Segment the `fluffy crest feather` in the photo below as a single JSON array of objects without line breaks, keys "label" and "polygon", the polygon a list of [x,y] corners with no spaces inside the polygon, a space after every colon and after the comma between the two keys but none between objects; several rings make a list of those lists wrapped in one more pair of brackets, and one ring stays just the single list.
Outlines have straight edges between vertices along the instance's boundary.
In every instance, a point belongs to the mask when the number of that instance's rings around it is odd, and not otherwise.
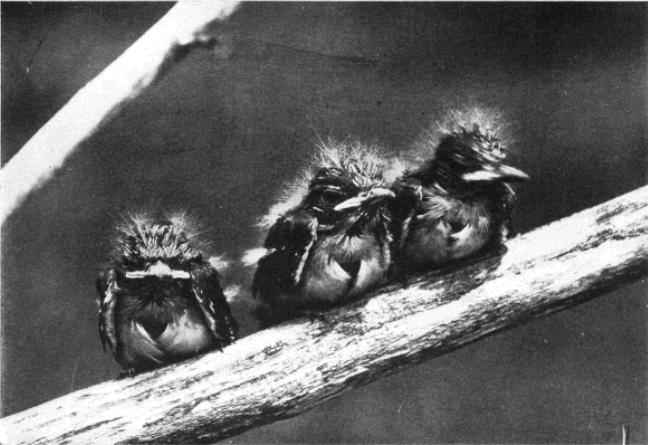
[{"label": "fluffy crest feather", "polygon": [[278,218],[291,209],[297,206],[302,200],[308,191],[308,185],[313,174],[313,170],[306,169],[300,173],[296,179],[286,184],[280,192],[276,201],[269,209],[268,213],[260,218],[257,226],[263,229],[268,229],[276,222]]},{"label": "fluffy crest feather", "polygon": [[406,158],[406,154],[401,154],[400,156],[394,157],[388,159],[388,163],[385,167],[383,174],[384,179],[387,186],[391,186],[396,180],[400,178],[408,171],[414,168],[416,164],[413,161]]},{"label": "fluffy crest feather", "polygon": [[370,179],[382,180],[382,170],[387,164],[384,151],[375,145],[366,145],[357,141],[337,141],[329,139],[327,143],[321,142],[318,148],[313,167],[318,168],[330,168],[335,167],[343,169],[354,168],[353,163],[357,166],[360,174]]},{"label": "fluffy crest feather", "polygon": [[417,163],[434,158],[436,149],[443,138],[448,135],[465,136],[470,136],[492,144],[497,144],[497,148],[501,153],[501,158],[505,157],[507,148],[514,143],[511,134],[510,126],[507,122],[504,114],[498,110],[484,107],[475,106],[457,110],[448,110],[445,116],[440,120],[435,122],[430,129],[426,130],[414,145],[414,152],[412,156]]},{"label": "fluffy crest feather", "polygon": [[166,212],[160,215],[151,212],[137,211],[122,214],[121,219],[116,226],[116,232],[114,246],[113,257],[117,260],[123,257],[137,262],[143,260],[152,260],[158,258],[176,258],[181,261],[188,261],[199,256],[208,248],[208,244],[199,238],[203,231],[200,222],[185,211]]},{"label": "fluffy crest feather", "polygon": [[361,174],[371,180],[382,180],[383,169],[391,165],[382,150],[375,145],[368,145],[355,141],[336,141],[329,138],[326,142],[322,141],[318,144],[316,153],[308,166],[293,180],[285,185],[278,198],[270,208],[267,214],[260,218],[258,226],[263,229],[268,229],[286,212],[300,204],[308,192],[309,184],[317,171],[322,168],[336,168],[349,169],[354,162]]},{"label": "fluffy crest feather", "polygon": [[[371,181],[383,181],[383,169],[392,172],[385,179],[392,181],[401,175],[403,170],[402,166],[393,159],[388,159],[382,149],[375,145],[367,145],[357,141],[338,141],[330,138],[325,141],[321,140],[317,146],[317,150],[310,162],[295,178],[284,186],[275,202],[269,209],[268,213],[260,218],[257,225],[261,230],[263,239],[267,231],[282,215],[299,205],[308,193],[311,180],[321,168],[329,168],[354,169]],[[256,265],[258,261],[267,251],[263,248],[254,248],[246,251],[241,260],[246,267]]]}]

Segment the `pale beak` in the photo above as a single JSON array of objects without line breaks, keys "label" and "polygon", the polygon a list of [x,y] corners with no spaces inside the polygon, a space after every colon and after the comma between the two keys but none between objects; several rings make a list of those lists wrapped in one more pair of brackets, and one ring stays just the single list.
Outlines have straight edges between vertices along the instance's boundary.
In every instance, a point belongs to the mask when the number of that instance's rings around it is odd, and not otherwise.
[{"label": "pale beak", "polygon": [[523,181],[531,179],[527,174],[520,170],[513,167],[501,164],[491,169],[485,169],[467,173],[461,176],[463,180],[468,182],[491,181],[495,181],[499,180],[506,181]]},{"label": "pale beak", "polygon": [[157,263],[151,266],[147,269],[143,271],[136,271],[126,272],[125,277],[131,279],[141,279],[150,276],[165,277],[169,277],[173,279],[190,279],[190,273],[182,270],[176,270],[172,269],[167,265],[159,261]]},{"label": "pale beak", "polygon": [[333,209],[337,211],[363,206],[367,206],[386,199],[394,198],[395,194],[391,190],[384,188],[375,188],[370,190],[367,194],[354,197],[342,202]]}]

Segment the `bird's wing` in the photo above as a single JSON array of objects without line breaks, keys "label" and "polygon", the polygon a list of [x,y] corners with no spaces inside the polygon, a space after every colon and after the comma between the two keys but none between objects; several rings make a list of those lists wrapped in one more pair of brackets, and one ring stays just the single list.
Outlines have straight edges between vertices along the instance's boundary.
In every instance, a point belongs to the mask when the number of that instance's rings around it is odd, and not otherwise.
[{"label": "bird's wing", "polygon": [[233,316],[229,305],[220,285],[218,271],[207,262],[203,262],[192,267],[191,274],[192,288],[193,294],[203,313],[210,329],[217,340],[221,342],[222,346],[227,346],[237,339],[238,329],[238,324]]},{"label": "bird's wing", "polygon": [[110,269],[102,272],[96,282],[97,295],[99,307],[98,314],[98,330],[104,351],[106,351],[106,343],[115,355],[117,343],[115,329],[115,319],[114,315],[116,303],[116,281],[115,277],[116,273],[114,269]]},{"label": "bird's wing", "polygon": [[281,217],[271,228],[266,239],[265,246],[268,250],[267,254],[259,260],[253,283],[253,295],[265,300],[289,290],[299,283],[304,268],[311,249],[317,239],[317,232],[318,223],[316,218],[301,208],[290,212]]},{"label": "bird's wing", "polygon": [[515,237],[517,234],[517,230],[512,220],[512,215],[516,200],[516,196],[514,191],[510,185],[504,182],[503,197],[500,203],[500,210],[503,217],[503,221],[500,232],[501,242],[503,243],[509,238]]},{"label": "bird's wing", "polygon": [[391,229],[395,243],[396,251],[400,252],[408,235],[411,221],[415,214],[420,210],[423,197],[421,181],[419,179],[411,177],[406,177],[396,180],[391,189],[395,194],[396,198],[390,201],[388,208],[392,217],[391,225]]},{"label": "bird's wing", "polygon": [[448,217],[449,213],[453,207],[450,199],[430,189],[423,189],[423,197],[421,202],[415,219],[419,222],[426,224],[430,224]]}]

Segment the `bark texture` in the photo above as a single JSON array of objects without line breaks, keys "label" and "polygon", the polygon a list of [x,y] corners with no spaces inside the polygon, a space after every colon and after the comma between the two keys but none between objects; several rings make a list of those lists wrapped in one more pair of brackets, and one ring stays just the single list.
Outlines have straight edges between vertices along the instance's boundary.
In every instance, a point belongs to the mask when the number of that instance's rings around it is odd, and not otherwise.
[{"label": "bark texture", "polygon": [[212,45],[217,43],[211,28],[214,24],[227,18],[236,9],[239,1],[220,1],[180,2],[174,7],[134,44],[100,74],[83,88],[44,126],[24,146],[1,170],[2,194],[0,213],[0,225],[16,209],[28,194],[44,185],[64,163],[73,152],[126,105],[131,102],[173,65],[186,55],[191,48],[198,45]]},{"label": "bark texture", "polygon": [[382,287],[366,298],[327,313],[328,322],[297,320],[251,335],[224,350],[132,378],[89,387],[0,420],[3,444],[210,443],[267,423],[294,416],[344,392],[420,362],[451,351],[496,332],[542,316],[574,306],[648,274],[648,186],[510,240],[507,253],[442,276],[430,274],[413,279],[407,288],[396,285]]}]

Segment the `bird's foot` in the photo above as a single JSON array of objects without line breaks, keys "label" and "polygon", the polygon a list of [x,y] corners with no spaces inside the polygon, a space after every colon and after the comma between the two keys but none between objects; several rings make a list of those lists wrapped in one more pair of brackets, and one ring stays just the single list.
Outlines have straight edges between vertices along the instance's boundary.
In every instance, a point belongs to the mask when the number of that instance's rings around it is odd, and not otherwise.
[{"label": "bird's foot", "polygon": [[394,268],[389,274],[389,281],[400,284],[404,288],[409,287],[410,282],[408,274],[401,268]]},{"label": "bird's foot", "polygon": [[485,248],[478,252],[475,256],[468,259],[468,264],[473,264],[484,261],[489,259],[503,256],[508,250],[506,246],[501,243],[496,244],[498,245],[489,246]]},{"label": "bird's foot", "polygon": [[503,256],[508,250],[504,244],[497,244],[499,245],[486,247],[475,254],[474,256],[468,257],[448,265],[434,270],[429,273],[433,276],[437,276],[444,275],[456,272],[467,267],[472,266],[485,261]]},{"label": "bird's foot", "polygon": [[394,283],[400,284],[404,288],[408,288],[412,282],[412,278],[421,272],[423,270],[418,270],[406,261],[402,259],[398,259],[392,265],[392,266],[388,272],[387,277],[389,282]]},{"label": "bird's foot", "polygon": [[323,312],[318,311],[314,310],[302,310],[304,311],[300,311],[302,316],[304,316],[308,318],[311,322],[313,322],[317,320],[326,324],[329,324],[329,322],[325,316]]},{"label": "bird's foot", "polygon": [[403,288],[408,288],[410,284],[410,279],[412,271],[410,266],[405,262],[401,260],[400,264],[395,267],[394,272],[394,277],[397,282],[401,284]]},{"label": "bird's foot", "polygon": [[134,368],[128,368],[118,374],[117,380],[121,380],[127,378],[135,376],[137,374],[137,370]]}]

